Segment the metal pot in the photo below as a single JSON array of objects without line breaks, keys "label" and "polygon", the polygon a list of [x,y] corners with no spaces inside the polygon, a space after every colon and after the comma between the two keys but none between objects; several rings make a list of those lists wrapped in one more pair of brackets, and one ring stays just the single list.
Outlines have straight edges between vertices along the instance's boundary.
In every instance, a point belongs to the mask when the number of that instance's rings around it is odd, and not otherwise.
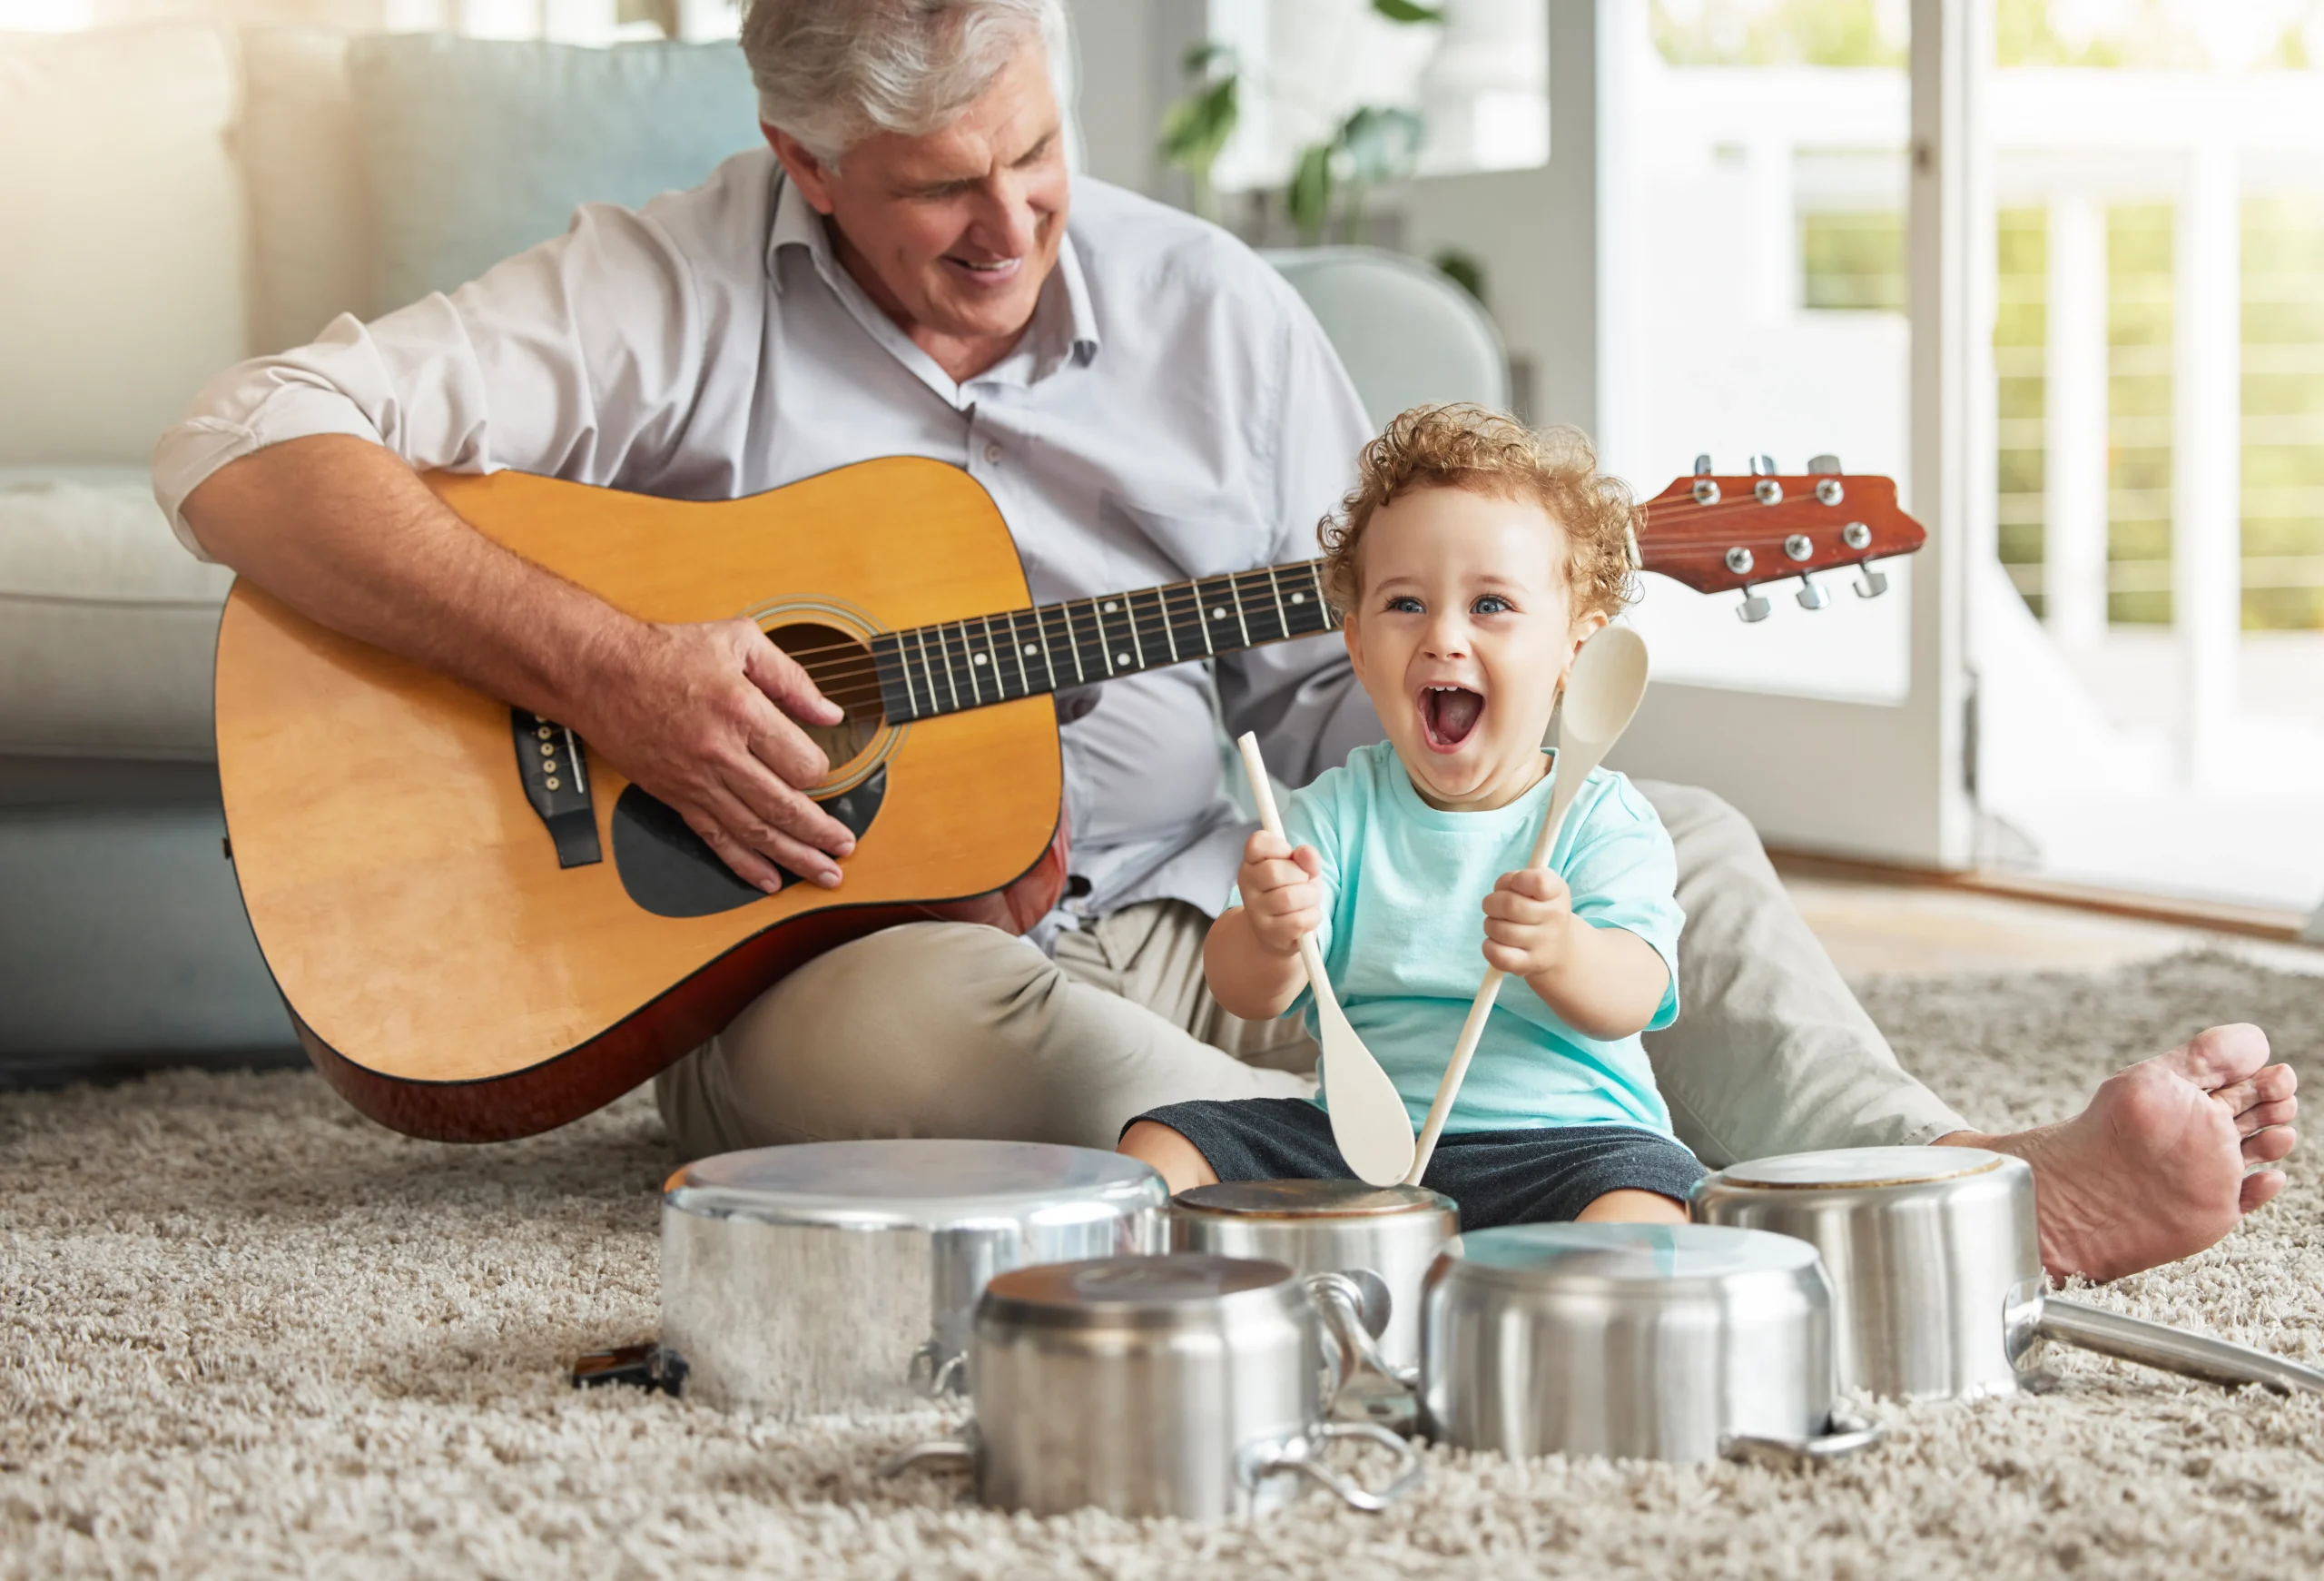
[{"label": "metal pot", "polygon": [[[1304,1477],[1361,1509],[1380,1509],[1418,1478],[1423,1464],[1408,1444],[1372,1424],[1326,1424],[1329,1394],[1340,1372],[1306,1283],[1276,1262],[1181,1254],[1100,1260],[1016,1270],[994,1278],[978,1306],[970,1369],[975,1422],[964,1437],[916,1446],[889,1462],[886,1474],[935,1460],[970,1465],[980,1501],[997,1507],[1047,1516],[1094,1505],[1119,1515],[1214,1518],[1263,1512],[1290,1500]],[[1325,1444],[1363,1437],[1394,1450],[1403,1464],[1393,1480],[1375,1494],[1352,1483],[1319,1458]]]},{"label": "metal pot", "polygon": [[1180,1193],[1171,1200],[1167,1226],[1172,1250],[1277,1261],[1301,1275],[1333,1272],[1347,1275],[1361,1294],[1364,1326],[1377,1343],[1373,1365],[1408,1388],[1417,1386],[1420,1349],[1420,1297],[1423,1281],[1439,1249],[1459,1230],[1458,1210],[1452,1200],[1428,1189],[1405,1185],[1380,1188],[1352,1181],[1289,1180],[1212,1184]]},{"label": "metal pot", "polygon": [[957,1391],[975,1303],[994,1274],[1022,1266],[1158,1250],[1167,1186],[1147,1165],[1115,1153],[1051,1145],[977,1141],[901,1140],[802,1144],[723,1154],[684,1167],[670,1179],[664,1194],[660,1381],[720,1407],[754,1407],[786,1414],[900,1406]]},{"label": "metal pot", "polygon": [[1694,1188],[1692,1215],[1707,1224],[1748,1228],[1797,1237],[1817,1249],[1834,1287],[1835,1352],[1841,1387],[1905,1398],[1967,1398],[2015,1391],[2039,1366],[2041,1339],[2055,1340],[2211,1381],[2324,1391],[2324,1373],[2229,1343],[2051,1296],[2040,1257],[2033,1171],[2019,1159],[1982,1150],[1935,1147],[1836,1150],[1748,1161],[1709,1175]]},{"label": "metal pot", "polygon": [[1876,1441],[1876,1428],[1835,1423],[1828,1287],[1812,1246],[1777,1235],[1696,1225],[1531,1224],[1464,1234],[1446,1245],[1428,1275],[1423,1298],[1422,1416],[1431,1437],[1453,1446],[1529,1457],[1559,1452],[1699,1462],[1749,1452],[1825,1458]]}]

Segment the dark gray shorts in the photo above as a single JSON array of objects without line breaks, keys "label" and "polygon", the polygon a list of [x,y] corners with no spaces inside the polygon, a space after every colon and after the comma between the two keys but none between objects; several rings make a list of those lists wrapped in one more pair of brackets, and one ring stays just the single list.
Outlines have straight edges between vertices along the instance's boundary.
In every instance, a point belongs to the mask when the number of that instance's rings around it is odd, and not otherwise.
[{"label": "dark gray shorts", "polygon": [[[1571,1220],[1596,1198],[1624,1188],[1652,1192],[1683,1201],[1704,1169],[1687,1149],[1670,1138],[1627,1126],[1592,1125],[1444,1134],[1422,1182],[1455,1201],[1464,1231],[1526,1222]],[[1300,1098],[1201,1101],[1163,1106],[1138,1116],[1180,1133],[1201,1152],[1222,1181],[1290,1179],[1354,1179],[1338,1152],[1325,1111]]]}]

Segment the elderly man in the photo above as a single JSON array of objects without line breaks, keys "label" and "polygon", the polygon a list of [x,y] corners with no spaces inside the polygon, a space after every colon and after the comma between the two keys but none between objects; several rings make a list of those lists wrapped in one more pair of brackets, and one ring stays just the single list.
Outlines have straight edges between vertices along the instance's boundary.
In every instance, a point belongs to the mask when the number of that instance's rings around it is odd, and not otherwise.
[{"label": "elderly man", "polygon": [[[414,469],[516,469],[684,499],[731,499],[881,454],[921,454],[965,468],[1000,503],[1040,600],[1305,558],[1370,428],[1332,348],[1284,282],[1216,228],[1068,172],[1049,64],[1063,45],[1062,0],[754,0],[744,29],[769,148],[727,161],[704,186],[628,211],[585,207],[566,235],[368,326],[342,317],[313,345],[224,373],[158,450],[156,491],[192,548],[226,562],[313,618],[581,730],[595,750],[675,809],[737,873],[772,891],[777,865],[839,887],[852,836],[802,793],[827,766],[797,722],[830,723],[836,712],[748,620],[665,627],[635,620],[473,532],[419,480]],[[1229,884],[1244,827],[1220,787],[1215,721],[1201,673],[1181,667],[1114,683],[1062,726],[1075,867],[1066,904],[1029,941],[963,924],[905,925],[833,951],[774,987],[657,1082],[663,1114],[687,1152],[818,1138],[951,1133],[1110,1145],[1129,1116],[1177,1099],[1305,1092],[1315,1052],[1290,1025],[1240,1023],[1205,992],[1198,944]],[[2047,1263],[2107,1278],[2205,1247],[2281,1187],[2280,1172],[2245,1172],[2291,1150],[2292,1081],[2252,1027],[2224,1027],[2108,1080],[2081,1117],[2033,1133],[1983,1138],[1901,1069],[1786,899],[1747,825],[1704,791],[1647,786],[1679,851],[1685,1017],[1649,1048],[1681,1135],[1709,1161],[1842,1144],[1971,1142],[2018,1151],[2036,1165]],[[1219,659],[1215,681],[1230,728],[1257,728],[1277,769],[1304,781],[1380,730],[1335,642],[1320,638]]]}]

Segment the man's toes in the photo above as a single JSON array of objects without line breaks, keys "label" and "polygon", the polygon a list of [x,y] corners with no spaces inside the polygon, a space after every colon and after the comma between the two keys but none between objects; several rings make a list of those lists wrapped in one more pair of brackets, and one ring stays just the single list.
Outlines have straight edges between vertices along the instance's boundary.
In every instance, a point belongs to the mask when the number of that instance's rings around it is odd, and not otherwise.
[{"label": "man's toes", "polygon": [[2269,1049],[2266,1034],[2257,1026],[2247,1023],[2209,1028],[2160,1057],[2160,1061],[2209,1092],[2253,1076],[2266,1065]]},{"label": "man's toes", "polygon": [[2280,1063],[2269,1066],[2258,1072],[2251,1080],[2260,1098],[2270,1101],[2290,1098],[2297,1092],[2298,1082],[2296,1071],[2290,1065]]},{"label": "man's toes", "polygon": [[2295,1117],[2298,1106],[2296,1099],[2286,1099],[2276,1102],[2253,1104],[2236,1114],[2235,1120],[2239,1133],[2247,1137],[2270,1127],[2288,1127]]},{"label": "man's toes", "polygon": [[2288,1156],[2297,1146],[2298,1133],[2294,1128],[2285,1125],[2260,1131],[2246,1138],[2241,1144],[2241,1155],[2248,1163],[2273,1163]]},{"label": "man's toes", "polygon": [[2262,1206],[2278,1195],[2286,1183],[2286,1176],[2280,1171],[2263,1171],[2244,1176],[2241,1183],[2239,1205],[2240,1212],[2249,1213]]}]

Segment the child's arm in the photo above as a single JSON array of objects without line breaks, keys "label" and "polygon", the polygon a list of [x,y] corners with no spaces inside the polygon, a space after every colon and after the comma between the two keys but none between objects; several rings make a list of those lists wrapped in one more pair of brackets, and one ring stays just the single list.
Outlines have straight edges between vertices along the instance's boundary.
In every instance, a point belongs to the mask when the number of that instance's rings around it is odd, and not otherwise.
[{"label": "child's arm", "polygon": [[1223,1008],[1244,1020],[1265,1021],[1283,1013],[1305,981],[1297,953],[1298,940],[1320,923],[1320,857],[1312,846],[1293,847],[1261,830],[1250,835],[1236,879],[1245,904],[1228,910],[1214,923],[1205,940],[1204,967],[1212,993]]},{"label": "child's arm", "polygon": [[1542,868],[1504,874],[1484,902],[1486,941],[1482,949],[1488,963],[1523,979],[1561,1019],[1582,1035],[1601,1040],[1623,1038],[1644,1030],[1669,988],[1669,971],[1661,955],[1639,935],[1619,927],[1597,928],[1572,913],[1571,892],[1561,877]]}]

